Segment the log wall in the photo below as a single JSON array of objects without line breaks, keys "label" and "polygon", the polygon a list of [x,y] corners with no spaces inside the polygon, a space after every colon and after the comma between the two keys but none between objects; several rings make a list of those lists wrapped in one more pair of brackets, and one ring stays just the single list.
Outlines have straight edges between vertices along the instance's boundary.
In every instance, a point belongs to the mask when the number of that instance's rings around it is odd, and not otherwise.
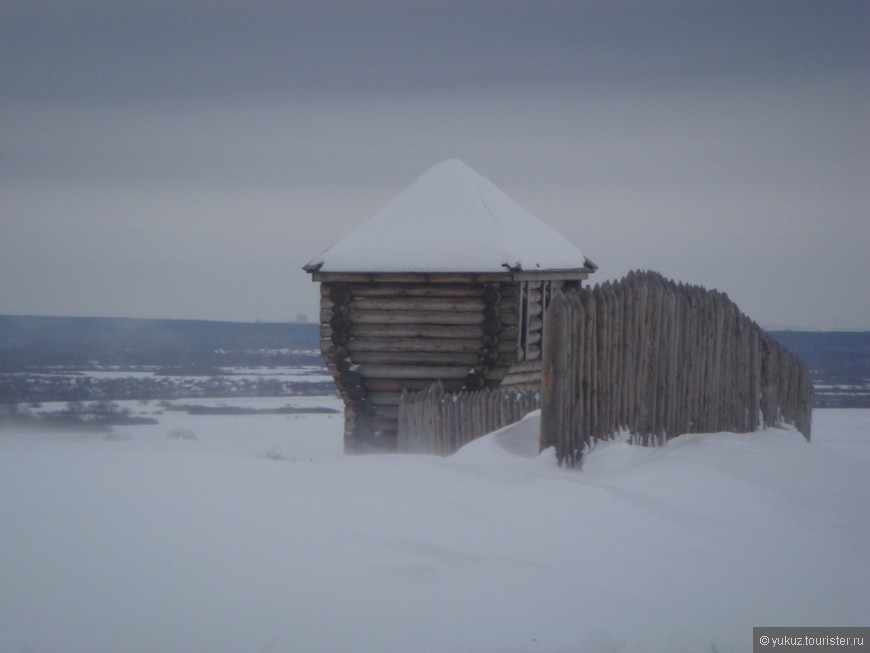
[{"label": "log wall", "polygon": [[404,275],[399,282],[385,277],[371,278],[344,274],[321,277],[321,348],[324,358],[345,403],[345,445],[347,451],[397,450],[399,402],[403,392],[423,390],[438,380],[446,391],[476,390],[498,386],[516,360],[519,322],[518,286],[507,277],[505,281],[453,275],[442,280]]},{"label": "log wall", "polygon": [[746,432],[781,422],[793,423],[809,440],[811,427],[812,384],[804,364],[742,313],[724,294],[674,282],[654,273],[632,273],[619,282],[554,296],[544,324],[541,435],[541,449],[554,445],[559,461],[574,466],[594,441],[611,437],[621,430],[628,431],[637,444],[655,444],[684,433],[729,431]]}]

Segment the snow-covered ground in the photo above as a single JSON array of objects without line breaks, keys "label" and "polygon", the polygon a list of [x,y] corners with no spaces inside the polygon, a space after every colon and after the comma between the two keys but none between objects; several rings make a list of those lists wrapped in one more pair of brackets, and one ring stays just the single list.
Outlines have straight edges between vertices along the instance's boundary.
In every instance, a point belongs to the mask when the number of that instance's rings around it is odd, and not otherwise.
[{"label": "snow-covered ground", "polygon": [[99,369],[82,371],[68,369],[39,373],[28,372],[11,373],[7,375],[28,378],[75,378],[84,376],[96,379],[167,379],[177,383],[201,380],[206,376],[221,376],[247,380],[272,379],[281,381],[310,382],[332,381],[332,378],[323,366],[308,365],[308,366],[235,367],[229,366],[214,368],[214,374],[202,375],[165,374],[160,371],[164,369],[155,366],[145,369],[132,370],[118,366],[109,366]]},{"label": "snow-covered ground", "polygon": [[[344,456],[341,448],[342,415],[194,416],[175,411],[158,414],[159,426],[116,427],[112,435],[0,431],[0,652],[18,653],[341,651],[366,652],[733,652],[750,650],[753,625],[868,625],[870,581],[870,410],[816,411],[812,444],[795,432],[773,429],[749,435],[687,435],[654,450],[613,442],[600,445],[588,457],[582,471],[557,468],[551,450],[537,457],[521,429],[484,437],[449,458],[416,455]],[[250,405],[341,406],[332,398],[246,401]],[[159,407],[133,405],[136,411],[150,414]]]}]

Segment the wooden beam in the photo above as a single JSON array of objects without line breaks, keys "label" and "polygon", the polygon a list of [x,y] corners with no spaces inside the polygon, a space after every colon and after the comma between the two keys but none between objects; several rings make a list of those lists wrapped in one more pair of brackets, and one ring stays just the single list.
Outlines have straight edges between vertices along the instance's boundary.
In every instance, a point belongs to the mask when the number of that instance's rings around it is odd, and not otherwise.
[{"label": "wooden beam", "polygon": [[348,350],[353,354],[360,352],[377,352],[381,353],[396,352],[429,352],[433,353],[448,352],[462,353],[467,352],[476,353],[481,346],[481,339],[437,338],[369,337],[354,337],[347,346]]},{"label": "wooden beam", "polygon": [[391,405],[398,406],[401,400],[402,395],[401,392],[368,392],[368,398],[374,405],[381,406],[386,406]]},{"label": "wooden beam", "polygon": [[483,333],[480,325],[455,325],[448,328],[443,325],[408,324],[355,324],[352,329],[353,338],[368,337],[390,338],[394,337],[455,339],[480,339]]},{"label": "wooden beam", "polygon": [[502,380],[499,387],[504,388],[523,386],[524,387],[540,387],[542,380],[542,372],[539,370],[535,372],[532,371],[519,373],[515,372],[509,372]]},{"label": "wooden beam", "polygon": [[446,298],[436,297],[413,298],[409,297],[356,297],[351,301],[350,306],[351,311],[373,311],[420,312],[426,314],[441,312],[472,312],[478,315],[482,314],[485,305],[482,299],[475,297]]},{"label": "wooden beam", "polygon": [[476,349],[472,352],[464,352],[448,351],[442,352],[420,351],[397,351],[393,352],[371,351],[356,351],[352,355],[353,362],[359,364],[421,365],[461,365],[467,368],[472,367],[478,362],[478,354]]},{"label": "wooden beam", "polygon": [[463,379],[469,373],[469,367],[446,365],[439,366],[419,365],[404,365],[374,364],[359,365],[359,374],[366,379],[393,379],[398,380],[413,379],[428,380],[432,382],[437,379]]},{"label": "wooden beam", "polygon": [[[376,285],[365,283],[353,283],[348,285],[354,297],[375,298],[379,297],[440,298],[481,298],[484,286],[480,284],[418,284],[414,283],[396,284],[380,284]],[[328,295],[334,284],[321,284],[321,295]]]},{"label": "wooden beam", "polygon": [[588,278],[589,272],[587,269],[573,269],[569,270],[552,270],[530,271],[518,271],[513,273],[513,279],[517,281],[544,281],[557,280],[561,281],[582,280]]},{"label": "wooden beam", "polygon": [[[362,382],[363,387],[371,393],[386,393],[395,392],[400,393],[405,390],[410,392],[424,390],[431,386],[433,379],[384,379],[364,378]],[[446,392],[457,392],[463,389],[464,379],[444,379],[440,381]]]},{"label": "wooden beam", "polygon": [[364,324],[410,324],[433,325],[479,325],[483,319],[482,314],[475,312],[425,311],[397,310],[365,310],[354,308],[349,315],[354,326]]},{"label": "wooden beam", "polygon": [[330,283],[406,283],[414,284],[429,283],[489,283],[508,282],[512,280],[512,273],[507,271],[503,273],[499,272],[485,273],[481,272],[433,273],[403,273],[381,272],[313,272],[312,277],[315,282]]}]

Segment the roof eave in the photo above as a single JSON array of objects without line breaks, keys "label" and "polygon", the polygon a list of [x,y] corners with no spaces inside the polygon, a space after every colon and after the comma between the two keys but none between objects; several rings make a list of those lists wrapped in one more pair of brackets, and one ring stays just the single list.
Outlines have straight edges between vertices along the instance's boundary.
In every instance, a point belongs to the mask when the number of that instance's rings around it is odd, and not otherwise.
[{"label": "roof eave", "polygon": [[499,283],[512,280],[513,276],[511,272],[456,272],[394,271],[333,271],[311,270],[312,280],[316,282],[359,283]]},{"label": "roof eave", "polygon": [[545,269],[527,271],[520,269],[506,269],[502,271],[358,271],[339,270],[335,271],[322,270],[322,264],[304,266],[305,271],[312,275],[313,281],[318,282],[398,283],[419,283],[423,282],[436,283],[492,283],[512,281],[539,280],[569,281],[585,279],[598,268],[587,265],[581,268]]},{"label": "roof eave", "polygon": [[517,271],[512,274],[512,278],[519,281],[532,280],[551,280],[566,281],[586,279],[590,273],[594,272],[592,268],[584,267],[583,268],[563,269],[553,269],[526,271],[522,270]]}]

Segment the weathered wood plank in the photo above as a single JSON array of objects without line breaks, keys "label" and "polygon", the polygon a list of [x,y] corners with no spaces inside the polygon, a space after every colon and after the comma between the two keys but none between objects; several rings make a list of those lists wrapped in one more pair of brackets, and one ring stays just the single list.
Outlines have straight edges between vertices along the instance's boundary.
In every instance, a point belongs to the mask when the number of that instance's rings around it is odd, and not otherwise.
[{"label": "weathered wood plank", "polygon": [[[355,352],[379,352],[385,354],[393,352],[462,353],[478,353],[483,344],[481,339],[456,339],[418,338],[393,338],[369,336],[359,336],[351,339],[344,347],[351,353],[351,357],[356,359]],[[510,340],[499,340],[496,343],[488,346],[504,354],[511,354],[514,350],[514,343]],[[327,346],[332,346],[331,341],[327,341]]]},{"label": "weathered wood plank", "polygon": [[541,371],[534,372],[530,371],[528,372],[509,372],[503,379],[500,385],[501,388],[505,388],[517,386],[534,386],[539,387],[541,383],[542,377]]},{"label": "weathered wood plank", "polygon": [[477,353],[481,346],[481,339],[416,338],[357,337],[348,342],[347,349],[353,354],[367,352],[389,353],[394,352],[459,353]]},{"label": "weathered wood plank", "polygon": [[536,361],[527,361],[514,363],[510,369],[510,373],[518,373],[533,372],[540,373],[543,367],[541,359]]},{"label": "weathered wood plank", "polygon": [[394,379],[398,380],[413,379],[427,380],[438,379],[463,379],[468,373],[468,368],[464,366],[453,366],[445,365],[441,366],[429,365],[399,365],[377,364],[363,364],[359,368],[360,375],[367,379]]},{"label": "weathered wood plank", "polygon": [[368,392],[368,399],[374,404],[379,406],[382,405],[398,405],[401,398],[401,392]]},{"label": "weathered wood plank", "polygon": [[471,351],[445,351],[441,352],[419,351],[394,351],[390,352],[376,351],[356,351],[352,353],[352,361],[357,364],[366,364],[373,363],[397,365],[449,365],[454,366],[461,365],[466,370],[478,362],[477,348]]},{"label": "weathered wood plank", "polygon": [[397,431],[398,427],[397,424],[399,408],[398,403],[393,404],[376,404],[377,416],[382,429],[388,429],[391,431]]},{"label": "weathered wood plank", "polygon": [[483,319],[481,313],[471,312],[455,312],[388,310],[364,310],[354,306],[349,314],[353,326],[365,324],[408,324],[431,325],[479,325]]},{"label": "weathered wood plank", "polygon": [[354,338],[370,337],[383,338],[422,338],[445,339],[474,339],[479,341],[483,334],[482,329],[479,325],[457,325],[446,328],[442,326],[418,324],[358,324],[353,326],[352,333]]},{"label": "weathered wood plank", "polygon": [[[565,341],[568,330],[568,300],[559,292],[551,303],[547,326],[543,356],[541,403],[542,410],[541,419],[540,450],[553,446],[562,445],[570,438],[570,434],[565,433],[565,418],[569,405],[565,402],[564,389],[569,382],[568,358],[564,354],[567,343]],[[564,451],[569,447],[563,447],[559,461],[564,459]]]},{"label": "weathered wood plank", "polygon": [[574,270],[548,270],[539,272],[531,271],[520,271],[513,274],[513,278],[518,281],[529,280],[548,281],[552,280],[567,281],[580,281],[588,278],[590,270],[583,268]]},{"label": "weathered wood plank", "polygon": [[[484,286],[480,284],[417,284],[413,283],[395,284],[375,284],[352,283],[347,285],[354,297],[417,298],[481,298]],[[321,284],[320,289],[321,295],[328,295],[335,284]]]},{"label": "weathered wood plank", "polygon": [[376,311],[388,311],[419,312],[427,315],[439,312],[470,312],[474,313],[480,318],[485,306],[484,301],[478,297],[445,298],[437,297],[412,298],[408,297],[361,297],[353,299],[350,303],[351,312]]}]

